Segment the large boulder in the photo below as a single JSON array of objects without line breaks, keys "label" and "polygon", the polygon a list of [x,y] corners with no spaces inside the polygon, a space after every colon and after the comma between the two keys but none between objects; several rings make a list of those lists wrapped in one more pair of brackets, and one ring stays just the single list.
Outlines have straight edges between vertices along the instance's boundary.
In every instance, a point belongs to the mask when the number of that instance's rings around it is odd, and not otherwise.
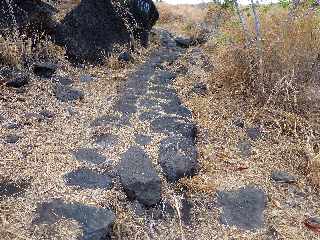
[{"label": "large boulder", "polygon": [[158,13],[155,6],[151,0],[138,0],[120,1],[115,4],[110,0],[82,0],[79,5],[72,10],[63,20],[55,39],[57,43],[64,45],[69,58],[72,62],[81,63],[85,62],[98,63],[102,61],[106,54],[114,50],[116,45],[121,46],[131,46],[132,40],[132,35],[144,36],[144,41],[147,41],[147,34],[155,23],[158,18]]},{"label": "large boulder", "polygon": [[40,0],[0,0],[0,34],[3,34],[12,32],[12,29],[17,29],[21,33],[26,34],[31,36],[36,32],[40,33],[53,34],[55,28],[55,24],[51,17],[58,11],[51,5]]}]

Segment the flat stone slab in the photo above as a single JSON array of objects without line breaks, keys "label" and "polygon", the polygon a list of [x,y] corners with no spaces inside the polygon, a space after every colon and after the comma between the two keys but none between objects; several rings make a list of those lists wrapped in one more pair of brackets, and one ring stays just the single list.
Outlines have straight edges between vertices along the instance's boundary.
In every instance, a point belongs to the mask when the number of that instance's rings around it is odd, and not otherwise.
[{"label": "flat stone slab", "polygon": [[113,146],[117,145],[119,141],[118,136],[117,136],[113,134],[105,133],[104,133],[94,136],[95,143],[102,147],[107,148],[113,147]]},{"label": "flat stone slab", "polygon": [[25,86],[29,83],[30,79],[29,75],[21,74],[16,76],[15,77],[7,82],[6,81],[6,86],[14,88],[20,88]]},{"label": "flat stone slab", "polygon": [[47,78],[51,78],[55,73],[57,69],[57,65],[56,65],[52,63],[37,63],[33,66],[33,70],[34,74],[40,77]]},{"label": "flat stone slab", "polygon": [[136,144],[143,145],[141,146],[148,145],[152,142],[152,138],[149,136],[141,134],[136,134],[135,136],[135,140]]},{"label": "flat stone slab", "polygon": [[16,144],[21,138],[22,137],[14,134],[10,134],[5,137],[5,142],[9,144]]},{"label": "flat stone slab", "polygon": [[247,127],[246,132],[248,136],[251,140],[256,141],[260,139],[261,139],[262,135],[262,131],[261,128],[257,127],[252,127],[254,128],[248,128]]},{"label": "flat stone slab", "polygon": [[252,146],[250,142],[245,140],[242,140],[237,143],[237,147],[242,157],[246,158],[250,157],[253,153],[252,150]]},{"label": "flat stone slab", "polygon": [[279,183],[293,183],[297,181],[297,177],[291,175],[286,172],[282,171],[273,171],[271,177],[272,180]]},{"label": "flat stone slab", "polygon": [[113,185],[112,183],[112,179],[108,176],[104,174],[99,173],[86,168],[82,168],[71,172],[65,175],[65,177],[66,185],[71,186],[76,186],[83,189],[95,189],[99,188],[104,189],[111,189]]},{"label": "flat stone slab", "polygon": [[95,164],[101,164],[107,161],[106,157],[105,157],[99,153],[98,153],[96,149],[85,148],[81,148],[74,151],[73,154],[76,160],[87,162]]},{"label": "flat stone slab", "polygon": [[218,192],[217,195],[218,204],[222,206],[223,211],[220,217],[220,220],[223,225],[230,226],[234,226],[240,229],[245,230],[254,230],[263,227],[264,221],[263,213],[266,207],[267,198],[264,191],[255,187],[247,186],[234,191]]},{"label": "flat stone slab", "polygon": [[154,111],[145,111],[147,112],[142,112],[139,116],[139,120],[142,121],[149,121],[149,122],[155,119],[160,117],[161,115],[161,113]]},{"label": "flat stone slab", "polygon": [[155,206],[161,199],[161,185],[160,178],[157,174],[147,154],[139,147],[133,146],[127,150],[123,155],[122,153],[119,169],[120,180],[123,187],[129,199],[133,201],[136,200],[147,207]]},{"label": "flat stone slab", "polygon": [[79,77],[80,82],[85,83],[87,83],[95,81],[95,78],[93,76],[86,74],[82,75]]},{"label": "flat stone slab", "polygon": [[73,80],[70,79],[70,78],[62,76],[57,76],[55,79],[56,82],[64,86],[68,86],[73,84]]},{"label": "flat stone slab", "polygon": [[141,99],[139,102],[139,106],[145,108],[149,110],[161,110],[161,105],[159,101],[152,99]]},{"label": "flat stone slab", "polygon": [[54,93],[57,99],[62,102],[72,102],[78,100],[80,100],[84,98],[84,94],[80,91],[67,86],[57,85],[54,91]]},{"label": "flat stone slab", "polygon": [[177,115],[184,118],[192,118],[192,114],[190,110],[184,106],[180,104],[180,100],[179,102],[173,101],[168,102],[170,103],[162,104],[162,105],[164,112],[166,112],[168,114],[172,114]]},{"label": "flat stone slab", "polygon": [[95,119],[91,124],[91,127],[98,127],[112,125],[121,127],[122,126],[126,126],[130,125],[130,117],[126,115],[121,116],[109,115],[105,115]]},{"label": "flat stone slab", "polygon": [[197,132],[197,129],[195,124],[189,121],[182,121],[182,120],[175,117],[171,117],[163,116],[165,117],[160,117],[156,119],[151,122],[151,129],[156,132],[169,133],[177,135],[180,135],[193,141],[195,141]]},{"label": "flat stone slab", "polygon": [[131,115],[137,112],[137,105],[136,107],[135,103],[131,103],[130,101],[126,100],[121,100],[123,101],[118,101],[113,108],[114,110],[119,112],[123,114]]},{"label": "flat stone slab", "polygon": [[171,84],[176,77],[177,76],[173,73],[169,71],[162,70],[157,72],[156,71],[154,78],[151,82],[154,83],[164,85]]},{"label": "flat stone slab", "polygon": [[61,200],[52,200],[54,201],[42,203],[38,205],[37,210],[38,217],[33,220],[33,224],[49,224],[51,225],[59,221],[61,218],[72,219],[79,223],[83,231],[82,235],[77,239],[84,240],[93,240],[110,239],[111,236],[112,226],[115,220],[115,215],[111,210],[104,208],[98,208],[93,206],[89,206],[78,203],[65,203]]},{"label": "flat stone slab", "polygon": [[30,182],[25,180],[21,180],[20,182],[11,182],[7,180],[5,180],[0,182],[0,200],[10,197],[14,197],[19,195],[23,193],[30,185]]},{"label": "flat stone slab", "polygon": [[172,136],[174,137],[169,137],[161,141],[159,151],[159,162],[168,181],[173,182],[177,181],[183,177],[192,176],[196,173],[198,169],[197,154],[197,149],[193,141],[187,138],[176,136]]}]

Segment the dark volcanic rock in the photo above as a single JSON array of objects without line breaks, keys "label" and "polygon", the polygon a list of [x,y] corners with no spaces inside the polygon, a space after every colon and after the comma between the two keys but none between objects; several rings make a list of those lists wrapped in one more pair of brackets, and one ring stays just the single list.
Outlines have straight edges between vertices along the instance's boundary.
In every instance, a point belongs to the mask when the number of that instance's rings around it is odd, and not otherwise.
[{"label": "dark volcanic rock", "polygon": [[16,88],[20,88],[28,84],[30,79],[28,75],[23,74],[19,74],[15,76],[14,75],[13,79],[10,80],[6,82],[6,86]]},{"label": "dark volcanic rock", "polygon": [[98,188],[105,189],[111,189],[112,187],[112,180],[109,176],[102,174],[96,172],[89,169],[83,168],[71,172],[65,175],[66,184],[70,186],[77,186],[83,189],[94,189]]},{"label": "dark volcanic rock", "polygon": [[93,76],[86,74],[82,75],[80,77],[80,82],[85,83],[93,82],[95,79]]},{"label": "dark volcanic rock", "polygon": [[181,214],[181,218],[182,222],[186,225],[191,225],[191,212],[193,205],[187,198],[188,197],[184,196],[181,201],[181,210],[180,208]]},{"label": "dark volcanic rock", "polygon": [[55,64],[51,63],[37,63],[33,66],[33,70],[34,74],[40,77],[45,78],[51,78],[55,73],[57,69],[57,66]]},{"label": "dark volcanic rock", "polygon": [[253,154],[252,151],[252,146],[250,142],[245,140],[242,140],[238,142],[237,147],[242,157],[249,157]]},{"label": "dark volcanic rock", "polygon": [[118,61],[129,62],[134,62],[134,59],[130,53],[126,52],[121,52],[123,53],[119,54],[118,59]]},{"label": "dark volcanic rock", "polygon": [[254,128],[247,128],[246,131],[247,134],[250,139],[254,141],[259,140],[262,136],[262,132],[261,128],[257,127],[252,127]]},{"label": "dark volcanic rock", "polygon": [[191,91],[196,94],[199,95],[203,95],[207,94],[208,90],[208,86],[204,83],[203,82],[199,82],[194,84],[192,89]]},{"label": "dark volcanic rock", "polygon": [[8,135],[7,135],[5,139],[5,142],[10,144],[14,144],[18,142],[21,138],[20,136],[12,134]]},{"label": "dark volcanic rock", "polygon": [[105,115],[106,116],[102,116],[95,119],[91,124],[92,127],[98,127],[112,125],[119,126],[119,127],[123,126],[130,125],[130,117],[126,115],[124,115],[120,117],[119,116]]},{"label": "dark volcanic rock", "polygon": [[194,45],[195,43],[195,42],[192,38],[188,38],[178,37],[176,38],[175,39],[175,40],[178,46],[184,48],[188,48]]},{"label": "dark volcanic rock", "polygon": [[167,179],[172,182],[177,181],[181,178],[188,176],[192,176],[196,173],[198,169],[197,156],[197,150],[195,145],[193,141],[189,139],[181,137],[170,137],[161,141],[160,145],[159,154],[159,162]]},{"label": "dark volcanic rock", "polygon": [[55,24],[51,18],[57,11],[54,7],[40,0],[10,0],[11,6],[9,6],[6,0],[0,0],[0,33],[6,29],[12,29],[17,27],[19,31],[31,36],[35,33],[41,33],[52,34],[54,30]]},{"label": "dark volcanic rock", "polygon": [[33,220],[33,224],[53,224],[63,218],[72,219],[79,223],[83,231],[83,235],[78,239],[85,240],[99,240],[104,239],[109,240],[111,236],[112,226],[115,219],[115,215],[111,210],[104,208],[99,208],[92,206],[88,206],[78,203],[65,203],[61,200],[52,200],[54,201],[42,203],[38,205],[37,210],[38,217]]},{"label": "dark volcanic rock", "polygon": [[169,103],[163,104],[162,103],[163,109],[164,111],[169,114],[174,114],[184,118],[192,118],[192,114],[190,110],[184,106],[180,104],[180,101],[170,101]]},{"label": "dark volcanic rock", "polygon": [[279,171],[274,171],[273,173],[272,171],[271,179],[276,182],[281,183],[293,183],[297,181],[297,178],[288,174],[287,172]]},{"label": "dark volcanic rock", "polygon": [[138,147],[132,147],[121,156],[120,169],[120,177],[121,183],[127,195],[130,200],[138,200],[142,204],[148,207],[155,205],[160,201],[161,197],[161,186],[160,179],[152,165],[152,163],[147,155],[143,150]]},{"label": "dark volcanic rock", "polygon": [[146,135],[140,134],[136,134],[135,137],[135,142],[140,145],[147,145],[151,143],[152,139],[151,137]]},{"label": "dark volcanic rock", "polygon": [[244,120],[243,120],[239,118],[238,118],[234,120],[233,123],[236,127],[243,128],[245,127],[245,123]]},{"label": "dark volcanic rock", "polygon": [[108,148],[113,147],[113,146],[118,144],[119,140],[118,141],[118,136],[111,134],[105,133],[101,133],[103,134],[99,134],[95,136],[94,135],[95,143],[105,148]]},{"label": "dark volcanic rock", "polygon": [[153,80],[150,82],[157,84],[164,85],[171,84],[172,82],[176,77],[177,76],[173,73],[168,71],[161,70],[163,71],[156,72],[156,73]]},{"label": "dark volcanic rock", "polygon": [[50,119],[54,118],[55,114],[52,112],[47,110],[43,110],[38,113],[45,118]]},{"label": "dark volcanic rock", "polygon": [[145,112],[142,112],[139,116],[139,120],[142,121],[151,121],[161,116],[161,113],[160,113],[153,111],[149,111]]},{"label": "dark volcanic rock", "polygon": [[246,230],[253,230],[263,227],[263,211],[265,210],[266,204],[267,199],[266,198],[265,192],[260,189],[254,187],[248,186],[235,191],[225,192],[218,192],[218,202],[223,208],[223,212],[221,215],[220,220],[224,225],[229,226],[235,226],[241,229]]},{"label": "dark volcanic rock", "polygon": [[56,98],[62,102],[70,102],[83,99],[84,95],[81,91],[74,89],[70,87],[66,86],[57,85],[55,89],[55,94]]},{"label": "dark volcanic rock", "polygon": [[17,183],[11,182],[5,180],[0,182],[0,200],[6,198],[14,196],[16,196],[22,193],[30,186],[30,182],[25,180],[21,181]]},{"label": "dark volcanic rock", "polygon": [[197,130],[196,126],[192,122],[186,121],[182,121],[179,119],[175,117],[159,117],[151,122],[151,127],[153,131],[157,132],[170,133],[180,135],[193,141],[195,141],[197,132]]},{"label": "dark volcanic rock", "polygon": [[[125,45],[132,41],[127,27],[131,27],[138,38],[141,37],[145,39],[144,35],[149,32],[151,28],[155,23],[158,18],[153,17],[157,11],[154,4],[151,0],[129,1],[125,1],[128,5],[130,13],[126,12],[124,3],[113,5],[111,0],[82,0],[79,5],[66,15],[62,22],[62,26],[59,33],[57,34],[56,41],[61,44],[66,46],[67,54],[70,60],[74,62],[90,62],[95,63],[103,61],[105,54],[111,52],[116,44]],[[134,25],[135,21],[139,25]],[[126,26],[126,22],[130,25]]]},{"label": "dark volcanic rock", "polygon": [[71,78],[61,76],[57,76],[55,79],[55,81],[64,86],[72,85],[73,84],[73,80],[69,79]]},{"label": "dark volcanic rock", "polygon": [[100,164],[106,162],[106,157],[105,157],[97,152],[97,150],[88,148],[80,148],[73,152],[73,154],[76,159],[76,160],[88,162],[95,164]]}]

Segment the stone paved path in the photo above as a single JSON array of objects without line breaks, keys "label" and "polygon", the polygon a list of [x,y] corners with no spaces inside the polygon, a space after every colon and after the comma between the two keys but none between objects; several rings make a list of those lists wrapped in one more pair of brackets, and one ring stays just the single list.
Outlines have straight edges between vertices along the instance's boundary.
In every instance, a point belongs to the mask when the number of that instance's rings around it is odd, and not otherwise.
[{"label": "stone paved path", "polygon": [[[87,125],[88,131],[93,133],[91,139],[84,139],[85,142],[93,142],[93,148],[85,145],[73,150],[71,154],[79,167],[74,170],[65,173],[62,180],[66,186],[72,187],[81,191],[92,191],[92,195],[98,189],[105,191],[113,188],[113,181],[118,178],[122,187],[119,191],[124,191],[129,201],[136,201],[147,208],[155,207],[162,202],[162,187],[163,181],[174,182],[184,177],[195,175],[198,169],[197,158],[197,150],[195,145],[197,128],[192,121],[192,113],[181,102],[172,84],[176,74],[167,68],[182,55],[184,50],[176,46],[175,42],[168,32],[160,30],[161,47],[152,52],[149,59],[130,75],[121,90],[119,95],[108,108],[108,114],[103,114],[91,120],[91,123]],[[105,239],[105,235],[111,237],[111,229],[115,219],[115,214],[109,207],[92,206],[78,202],[69,203],[64,200],[69,198],[66,192],[62,197],[38,203],[34,214],[31,228],[35,228],[58,224],[63,219],[70,219],[76,221],[82,232],[78,235],[78,239]],[[53,88],[53,93],[57,100],[65,104],[73,104],[85,98],[85,94],[70,85],[74,82],[66,78],[59,78],[59,83]],[[1,191],[1,197],[11,197],[22,194],[28,186],[23,184],[18,186],[3,182],[0,187]],[[114,160],[109,159],[102,154],[103,151],[113,151],[120,161],[113,163],[115,167],[113,173],[107,172],[105,167]],[[125,147],[115,150],[125,139],[129,140]],[[15,140],[11,137],[7,142],[16,143],[19,139]],[[128,132],[134,131],[133,135]]]},{"label": "stone paved path", "polygon": [[[93,113],[89,112],[82,115],[78,113],[80,101],[95,98],[73,84],[75,82],[67,77],[57,78],[52,93],[53,97],[68,113],[62,128],[52,131],[60,133],[47,136],[39,145],[53,144],[47,153],[55,162],[46,164],[47,156],[41,153],[30,160],[26,156],[24,160],[34,164],[43,165],[35,180],[31,178],[20,179],[14,183],[0,180],[0,202],[10,199],[17,203],[15,211],[16,219],[2,223],[11,235],[4,239],[82,239],[86,240],[117,239],[153,239],[153,235],[164,239],[173,239],[171,235],[166,236],[166,232],[173,232],[178,239],[184,239],[183,227],[190,230],[189,235],[194,239],[226,239],[227,229],[242,231],[258,232],[266,226],[265,217],[269,195],[262,187],[247,185],[237,189],[220,191],[206,198],[206,202],[198,201],[196,196],[192,199],[179,189],[178,180],[185,177],[196,176],[201,169],[198,162],[199,154],[196,146],[198,131],[191,112],[183,103],[173,85],[177,73],[173,71],[172,65],[187,51],[179,47],[167,31],[158,30],[161,42],[160,47],[152,52],[149,58],[130,74],[116,96],[103,96],[101,101],[94,102]],[[253,155],[253,147],[251,141],[242,140],[236,145],[241,156],[245,162]],[[275,184],[289,184],[295,182],[296,178],[282,172],[274,172],[271,177]],[[50,123],[54,127],[55,114],[49,111],[42,111],[39,115],[28,116],[38,122]],[[15,145],[24,140],[22,135],[7,135],[3,141],[15,150]],[[126,228],[131,228],[127,214],[131,210],[137,219],[136,226],[126,237],[119,238],[118,235],[125,235]],[[254,142],[263,137],[259,128],[249,128],[245,134]],[[100,80],[84,74],[79,80],[80,84],[89,84]],[[144,228],[149,234],[137,237],[129,234]],[[19,227],[25,233],[19,237],[9,226]],[[14,132],[24,126],[14,123],[7,127]],[[207,87],[200,85],[195,88],[195,93],[203,94]],[[43,186],[42,179],[49,181],[53,186],[49,189]],[[70,221],[78,226],[79,231],[71,232]],[[198,224],[203,218],[208,217],[205,228]],[[79,129],[67,131],[71,125],[76,125]],[[138,218],[147,216],[143,226]],[[155,223],[164,232],[156,232]],[[242,128],[242,122],[235,122],[236,127]],[[29,216],[19,216],[20,211]],[[173,201],[167,201],[169,194]],[[27,147],[25,155],[30,154]],[[25,198],[29,203],[23,205]]]}]

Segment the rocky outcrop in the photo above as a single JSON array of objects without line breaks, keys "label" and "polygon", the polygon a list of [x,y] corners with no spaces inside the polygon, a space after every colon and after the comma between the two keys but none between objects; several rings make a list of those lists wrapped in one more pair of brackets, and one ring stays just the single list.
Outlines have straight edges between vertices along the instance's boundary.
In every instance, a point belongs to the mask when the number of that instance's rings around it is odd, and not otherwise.
[{"label": "rocky outcrop", "polygon": [[31,36],[33,34],[36,32],[40,33],[44,33],[52,35],[55,28],[55,24],[51,18],[57,11],[54,7],[40,0],[0,0],[0,34],[8,33],[12,32],[12,29],[16,29],[20,32]]},{"label": "rocky outcrop", "polygon": [[85,62],[98,63],[102,61],[105,56],[113,50],[121,50],[114,47],[118,45],[122,48],[131,45],[132,33],[139,36],[145,34],[152,28],[158,18],[158,13],[152,1],[142,0],[137,1],[133,0],[115,4],[110,0],[82,0],[80,4],[69,13],[64,19],[55,38],[56,42],[65,46],[70,60],[77,63]]}]

